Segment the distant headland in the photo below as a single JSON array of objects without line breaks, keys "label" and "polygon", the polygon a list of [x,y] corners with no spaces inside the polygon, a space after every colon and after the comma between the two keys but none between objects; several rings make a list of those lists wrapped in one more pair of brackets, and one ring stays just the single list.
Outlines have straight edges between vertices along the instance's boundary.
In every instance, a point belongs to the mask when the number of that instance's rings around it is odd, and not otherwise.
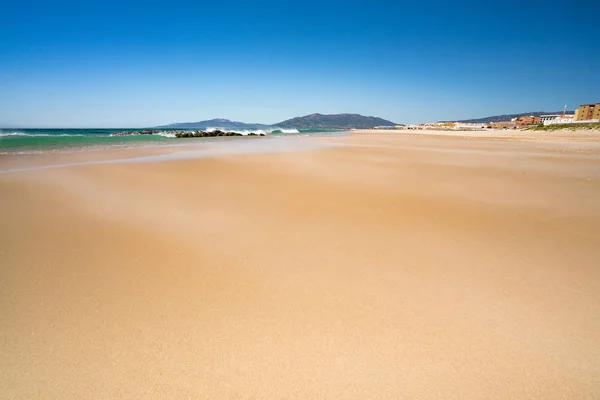
[{"label": "distant headland", "polygon": [[291,129],[362,129],[371,128],[375,126],[395,126],[399,124],[382,118],[357,114],[322,114],[316,113],[300,117],[290,119],[273,124],[249,123],[234,121],[227,119],[215,119],[193,122],[175,123],[154,127],[151,129],[182,129],[187,130],[192,129],[205,131],[215,129],[234,131],[245,130],[245,131],[260,130]]}]

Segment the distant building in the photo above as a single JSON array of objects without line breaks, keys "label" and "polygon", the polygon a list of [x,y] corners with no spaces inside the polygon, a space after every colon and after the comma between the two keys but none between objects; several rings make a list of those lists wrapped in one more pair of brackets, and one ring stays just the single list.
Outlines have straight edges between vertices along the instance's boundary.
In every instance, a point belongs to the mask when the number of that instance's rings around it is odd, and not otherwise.
[{"label": "distant building", "polygon": [[499,129],[514,129],[518,126],[516,122],[512,121],[501,121],[497,122],[491,123],[492,128]]},{"label": "distant building", "polygon": [[592,120],[600,119],[600,102],[595,104],[588,104],[582,105],[576,110],[574,118],[575,121]]},{"label": "distant building", "polygon": [[541,123],[541,119],[540,117],[532,116],[520,116],[522,117],[515,118],[510,121],[514,122],[519,126],[536,125]]},{"label": "distant building", "polygon": [[541,115],[540,118],[540,122],[545,125],[547,125],[546,121],[552,121],[556,119],[557,118],[559,118],[563,115],[561,114],[551,114],[549,115]]},{"label": "distant building", "polygon": [[484,129],[486,125],[485,124],[477,123],[456,122],[454,128],[452,129],[459,130],[479,130]]},{"label": "distant building", "polygon": [[574,122],[574,115],[560,115],[553,119],[548,119],[543,122],[544,125],[563,124],[569,124]]},{"label": "distant building", "polygon": [[395,126],[376,126],[371,129],[382,130],[394,130],[398,128]]}]

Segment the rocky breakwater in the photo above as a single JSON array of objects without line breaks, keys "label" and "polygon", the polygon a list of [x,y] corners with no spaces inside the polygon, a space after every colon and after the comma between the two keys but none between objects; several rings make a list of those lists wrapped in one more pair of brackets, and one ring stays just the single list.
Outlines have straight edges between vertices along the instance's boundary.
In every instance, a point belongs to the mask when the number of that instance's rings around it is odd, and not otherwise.
[{"label": "rocky breakwater", "polygon": [[111,136],[120,136],[143,135],[147,135],[160,134],[164,136],[180,138],[214,137],[229,136],[265,136],[265,133],[259,133],[251,132],[245,135],[237,132],[228,132],[219,130],[205,131],[195,131],[173,130],[163,131],[165,130],[160,130],[146,129],[148,130],[130,131],[124,131],[112,133]]},{"label": "rocky breakwater", "polygon": [[[212,131],[204,131],[182,132],[176,132],[174,137],[181,138],[187,138],[208,137],[233,136],[244,136],[243,134],[235,132],[226,132],[218,130]],[[264,132],[259,134],[253,132],[249,132],[246,136],[265,136]]]},{"label": "rocky breakwater", "polygon": [[132,131],[124,131],[112,133],[111,136],[120,136],[139,135],[148,135],[157,134],[163,131],[158,130],[154,130],[146,129],[148,130]]}]

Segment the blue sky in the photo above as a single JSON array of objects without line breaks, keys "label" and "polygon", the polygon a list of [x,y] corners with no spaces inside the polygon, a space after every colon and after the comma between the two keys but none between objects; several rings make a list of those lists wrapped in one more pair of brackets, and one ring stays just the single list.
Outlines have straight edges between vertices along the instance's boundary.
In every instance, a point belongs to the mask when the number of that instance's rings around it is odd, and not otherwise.
[{"label": "blue sky", "polygon": [[400,123],[407,123],[482,117],[489,115],[540,110],[555,111],[567,104],[572,110],[582,103],[600,102],[600,6],[598,2],[511,1],[385,1],[353,2],[307,1],[297,2],[177,1],[117,2],[3,0],[0,28],[0,127],[139,127],[216,118],[269,123],[312,113],[355,113],[378,116]]}]

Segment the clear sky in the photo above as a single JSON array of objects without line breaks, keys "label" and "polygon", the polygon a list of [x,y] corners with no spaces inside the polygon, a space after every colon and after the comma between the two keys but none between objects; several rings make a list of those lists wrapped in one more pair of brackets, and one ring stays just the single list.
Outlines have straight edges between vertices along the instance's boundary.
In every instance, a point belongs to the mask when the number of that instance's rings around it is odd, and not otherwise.
[{"label": "clear sky", "polygon": [[117,1],[3,0],[0,12],[0,127],[140,127],[225,117],[237,121],[271,123],[311,113],[355,113],[378,116],[400,123],[461,119],[525,111],[573,109],[582,103],[600,102],[600,3],[596,1],[409,1],[251,1]]}]

